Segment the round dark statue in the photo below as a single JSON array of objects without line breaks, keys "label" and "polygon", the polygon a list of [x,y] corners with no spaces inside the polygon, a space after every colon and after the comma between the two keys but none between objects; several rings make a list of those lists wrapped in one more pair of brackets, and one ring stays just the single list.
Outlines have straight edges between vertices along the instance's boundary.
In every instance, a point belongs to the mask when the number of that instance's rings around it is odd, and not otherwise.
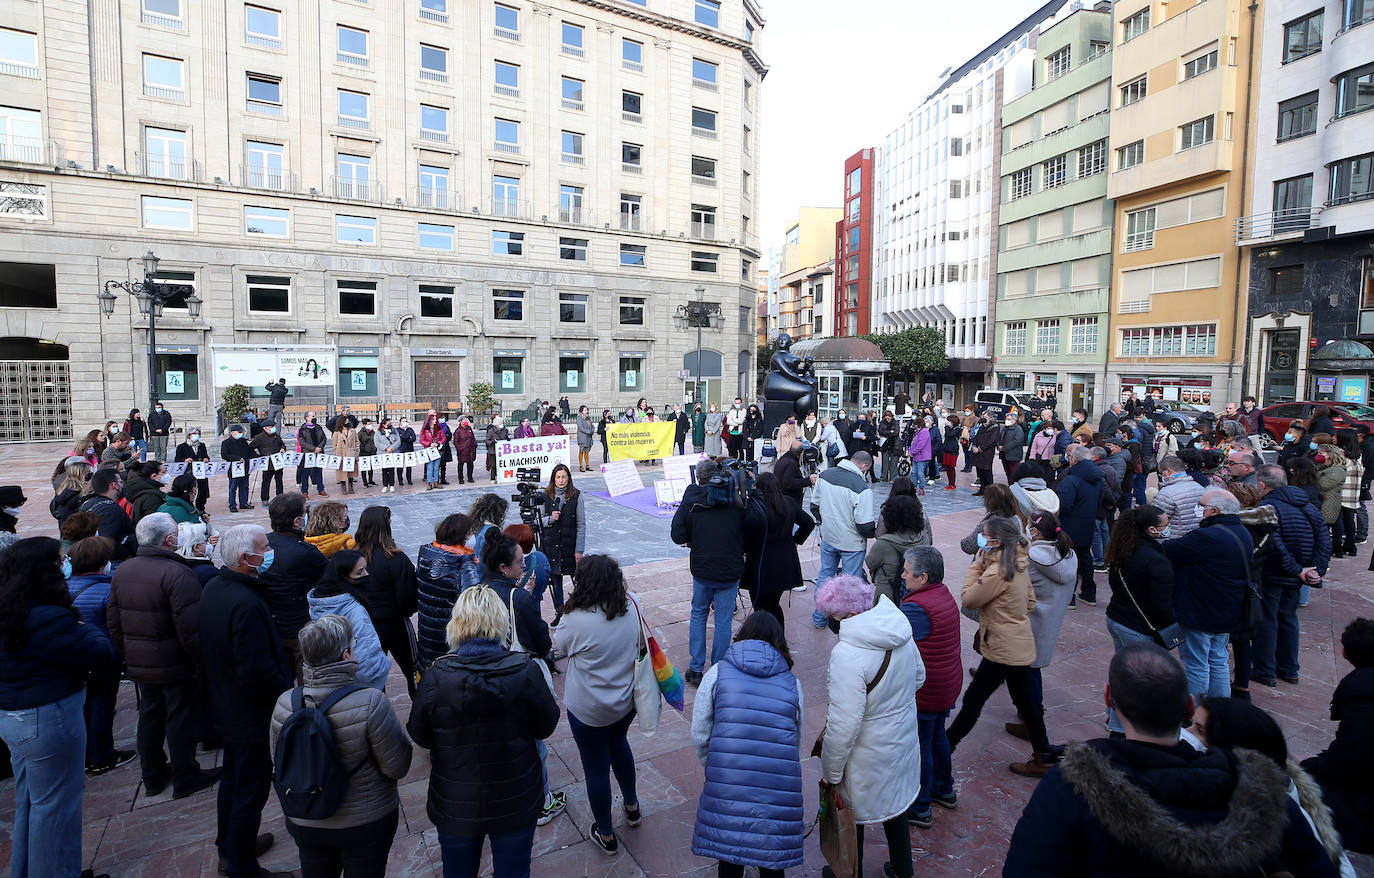
[{"label": "round dark statue", "polygon": [[817,396],[817,380],[814,372],[813,357],[800,358],[790,352],[792,340],[788,334],[784,333],[777,338],[777,351],[770,361],[770,370],[765,379],[763,393],[765,400],[773,402],[790,402],[799,419],[816,408]]}]

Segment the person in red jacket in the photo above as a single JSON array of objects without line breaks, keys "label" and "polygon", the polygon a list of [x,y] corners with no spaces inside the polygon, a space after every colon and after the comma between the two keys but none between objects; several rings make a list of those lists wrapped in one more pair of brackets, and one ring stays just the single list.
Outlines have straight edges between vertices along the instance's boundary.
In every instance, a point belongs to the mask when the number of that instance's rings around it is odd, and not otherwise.
[{"label": "person in red jacket", "polygon": [[944,561],[939,550],[931,546],[913,546],[904,553],[903,581],[907,593],[898,605],[908,619],[926,671],[926,679],[916,695],[921,766],[921,791],[907,812],[908,823],[927,830],[933,825],[932,802],[950,810],[957,806],[957,795],[953,784],[951,751],[945,728],[947,717],[958,700],[963,680],[960,635],[960,612],[952,595],[944,582]]},{"label": "person in red jacket", "polygon": [[453,438],[453,445],[457,462],[457,472],[459,484],[474,482],[473,468],[477,452],[477,440],[469,418],[465,416],[460,419],[458,427]]}]

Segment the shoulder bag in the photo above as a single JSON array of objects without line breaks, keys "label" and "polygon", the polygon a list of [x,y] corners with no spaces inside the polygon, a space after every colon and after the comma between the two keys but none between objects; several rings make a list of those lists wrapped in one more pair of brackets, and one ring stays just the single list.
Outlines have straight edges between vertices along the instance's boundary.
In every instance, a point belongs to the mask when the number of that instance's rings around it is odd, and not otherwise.
[{"label": "shoulder bag", "polygon": [[1143,610],[1129,589],[1120,573],[1119,567],[1113,566],[1112,571],[1124,592],[1152,632],[1154,638],[1159,645],[1168,650],[1173,650],[1180,646],[1183,640],[1182,627],[1176,622],[1167,626],[1163,629],[1158,629]]},{"label": "shoulder bag", "polygon": [[1243,543],[1233,531],[1226,529],[1227,535],[1235,542],[1246,562],[1246,591],[1243,599],[1240,617],[1238,624],[1243,630],[1254,631],[1258,630],[1262,615],[1262,595],[1257,585],[1254,568],[1255,560],[1252,553],[1245,553]]},{"label": "shoulder bag", "polygon": [[661,710],[661,698],[679,712],[685,709],[685,691],[682,677],[663,651],[649,628],[636,600],[627,593],[627,598],[635,609],[640,627],[639,644],[634,665],[633,687],[635,704],[640,728],[644,734],[650,735],[656,730]]}]

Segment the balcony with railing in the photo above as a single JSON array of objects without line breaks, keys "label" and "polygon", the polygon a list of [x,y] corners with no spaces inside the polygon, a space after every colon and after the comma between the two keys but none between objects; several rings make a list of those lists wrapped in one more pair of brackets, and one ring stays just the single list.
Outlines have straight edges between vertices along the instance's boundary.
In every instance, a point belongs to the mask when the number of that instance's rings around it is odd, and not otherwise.
[{"label": "balcony with railing", "polygon": [[694,174],[691,177],[691,182],[696,185],[715,187],[717,186],[717,179],[712,176],[706,176]]},{"label": "balcony with railing", "polygon": [[622,67],[627,70],[634,72],[638,72],[642,73],[644,68],[641,62],[634,61],[627,59],[622,59]]},{"label": "balcony with railing", "polygon": [[717,139],[717,133],[715,129],[710,129],[692,125],[691,132],[693,136],[700,137],[713,140]]},{"label": "balcony with railing", "polygon": [[246,187],[273,191],[298,192],[297,180],[293,172],[279,168],[274,168],[263,165],[250,165],[240,165],[240,182]]},{"label": "balcony with railing", "polygon": [[1236,220],[1235,232],[1237,244],[1288,236],[1295,236],[1315,227],[1318,219],[1324,208],[1303,207],[1282,209],[1243,217]]},{"label": "balcony with railing", "polygon": [[280,103],[269,102],[257,100],[249,99],[246,102],[246,111],[251,112],[279,117],[284,115],[284,106]]},{"label": "balcony with railing", "polygon": [[585,165],[585,156],[580,153],[561,152],[561,159],[562,163],[576,165]]},{"label": "balcony with railing", "polygon": [[643,171],[642,165],[638,163],[622,162],[622,172],[627,174],[642,175]]},{"label": "balcony with railing", "polygon": [[1152,249],[1154,245],[1154,229],[1139,232],[1131,233],[1124,236],[1122,248],[1122,253],[1132,253]]},{"label": "balcony with railing", "polygon": [[505,141],[494,141],[493,146],[493,151],[518,155],[522,152],[519,144]]},{"label": "balcony with railing", "polygon": [[493,86],[493,94],[500,96],[519,99],[520,95],[520,88],[513,86],[503,85],[498,83]]},{"label": "balcony with railing", "polygon": [[244,41],[247,45],[256,47],[272,49],[282,49],[282,43],[280,39],[251,33],[246,33],[244,37]]},{"label": "balcony with railing", "polygon": [[339,63],[361,67],[365,67],[369,66],[369,60],[367,56],[357,54],[343,51],[336,51],[336,61]]},{"label": "balcony with railing", "polygon": [[331,187],[335,197],[346,199],[379,202],[384,199],[384,192],[380,181],[360,178],[332,176],[330,179]]},{"label": "balcony with railing", "polygon": [[445,143],[449,142],[449,134],[444,131],[421,129],[419,135],[420,139],[440,143]]},{"label": "balcony with railing", "polygon": [[0,74],[26,78],[36,79],[40,78],[40,72],[38,67],[34,65],[22,64],[4,60],[0,60]]},{"label": "balcony with railing", "polygon": [[583,48],[579,46],[564,43],[561,46],[562,53],[573,57],[582,58],[586,56]]},{"label": "balcony with railing", "polygon": [[419,17],[424,20],[445,24],[449,22],[449,17],[447,13],[426,8],[422,6],[419,11]]},{"label": "balcony with railing", "polygon": [[489,215],[512,218],[529,218],[530,213],[529,204],[518,199],[494,196],[489,199]]},{"label": "balcony with railing", "polygon": [[493,27],[493,34],[498,37],[509,40],[516,41],[520,41],[520,35],[518,31],[502,27],[498,25]]},{"label": "balcony with railing", "polygon": [[563,223],[579,225],[588,224],[590,221],[590,214],[581,207],[566,207],[560,206],[557,211],[558,222]]},{"label": "balcony with railing", "polygon": [[199,163],[181,156],[158,154],[135,153],[135,167],[143,176],[186,181],[200,181],[202,176]]},{"label": "balcony with railing", "polygon": [[185,101],[185,94],[184,90],[164,87],[145,83],[143,86],[143,94],[149,97],[177,101]]},{"label": "balcony with railing", "polygon": [[704,240],[715,240],[716,236],[716,226],[714,222],[710,223],[706,223],[698,221],[693,221],[690,225],[690,234],[692,238]]},{"label": "balcony with railing", "polygon": [[447,72],[421,67],[419,74],[420,79],[427,81],[441,83],[449,83],[449,76]]},{"label": "balcony with railing", "polygon": [[361,130],[370,130],[370,121],[367,119],[361,119],[349,116],[339,115],[337,118],[337,124],[341,127],[351,128]]},{"label": "balcony with railing", "polygon": [[652,227],[651,219],[640,213],[621,212],[619,215],[619,228],[624,231],[646,232]]},{"label": "balcony with railing", "polygon": [[585,105],[583,101],[569,98],[563,98],[561,101],[561,108],[580,112],[585,110]]},{"label": "balcony with railing", "polygon": [[413,203],[419,207],[448,210],[453,202],[453,196],[447,188],[427,187],[420,186],[414,190]]},{"label": "balcony with railing", "polygon": [[185,29],[184,22],[179,18],[162,15],[144,9],[141,14],[141,23],[150,25],[180,31]]},{"label": "balcony with railing", "polygon": [[45,163],[44,148],[45,144],[41,139],[11,136],[0,132],[0,161],[16,162],[38,164]]}]

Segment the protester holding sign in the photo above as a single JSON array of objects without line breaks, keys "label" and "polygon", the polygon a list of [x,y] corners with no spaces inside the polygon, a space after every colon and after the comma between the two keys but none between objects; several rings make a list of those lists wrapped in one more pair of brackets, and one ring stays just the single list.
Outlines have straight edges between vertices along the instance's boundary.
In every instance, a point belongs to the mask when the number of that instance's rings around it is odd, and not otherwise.
[{"label": "protester holding sign", "polygon": [[[208,447],[201,440],[201,435],[198,427],[191,427],[186,440],[178,445],[175,452],[175,462],[199,462],[208,464],[211,460]],[[208,476],[197,476],[197,508],[199,512],[204,513],[209,499],[209,485]]]},{"label": "protester holding sign", "polygon": [[249,501],[248,460],[254,456],[240,424],[232,424],[229,429],[229,437],[223,440],[220,451],[221,459],[230,463],[228,495],[229,511],[236,512],[239,508],[248,509],[255,508]]}]

